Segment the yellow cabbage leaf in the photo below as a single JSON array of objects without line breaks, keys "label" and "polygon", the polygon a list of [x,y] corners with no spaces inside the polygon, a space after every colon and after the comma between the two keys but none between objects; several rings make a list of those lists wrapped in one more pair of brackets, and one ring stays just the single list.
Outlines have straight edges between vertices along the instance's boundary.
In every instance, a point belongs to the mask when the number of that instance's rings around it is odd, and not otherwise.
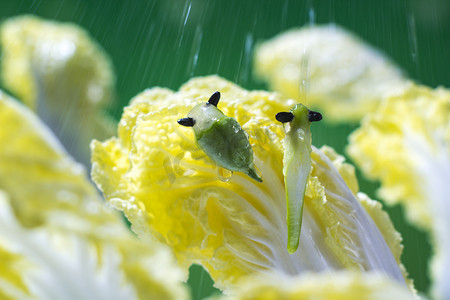
[{"label": "yellow cabbage leaf", "polygon": [[405,80],[399,68],[384,55],[341,27],[334,25],[308,26],[303,28],[290,30],[260,44],[255,53],[255,73],[261,78],[268,82],[271,89],[282,93],[287,97],[298,99],[306,105],[319,110],[327,121],[357,121],[367,113],[373,111],[377,106],[383,94],[402,87]]},{"label": "yellow cabbage leaf", "polygon": [[[382,230],[377,227],[377,217],[372,219],[356,196],[358,188],[353,168],[330,148],[319,150],[313,147],[311,174],[307,185],[301,238],[298,251],[291,255],[287,250],[286,204],[282,168],[284,131],[282,125],[274,120],[278,111],[287,111],[294,103],[278,94],[261,91],[247,91],[217,76],[191,79],[176,92],[161,88],[149,89],[136,96],[125,109],[118,130],[118,136],[102,142],[94,141],[91,145],[93,158],[92,177],[108,201],[115,207],[124,212],[138,236],[151,242],[156,238],[173,249],[180,265],[187,269],[193,262],[203,265],[211,275],[217,287],[229,292],[244,277],[251,274],[270,273],[294,275],[309,271],[324,271],[346,269],[365,271],[378,270],[405,284],[400,264],[400,238],[389,221]],[[176,120],[185,116],[194,105],[207,100],[214,91],[221,91],[220,109],[228,116],[236,118],[248,135],[253,148],[255,166],[262,173],[263,183],[258,183],[239,171],[227,179],[220,175],[220,170],[196,145],[192,129],[180,126]],[[383,214],[381,209],[372,214]]]},{"label": "yellow cabbage leaf", "polygon": [[[0,276],[0,299],[8,300],[25,299],[30,296],[23,278],[20,273],[17,266],[20,266],[21,269],[27,265],[22,262],[20,255],[12,253],[3,247],[0,242],[0,268],[2,272]],[[5,197],[4,193],[0,193],[0,202],[2,202]],[[15,290],[15,295],[14,296],[12,290]]]},{"label": "yellow cabbage leaf", "polygon": [[210,299],[221,300],[277,300],[281,299],[286,300],[381,300],[389,299],[410,300],[417,299],[411,291],[396,282],[381,274],[373,273],[362,274],[348,271],[339,271],[341,272],[317,273],[306,273],[299,277],[259,276],[247,278],[235,294],[227,296],[222,296]]},{"label": "yellow cabbage leaf", "polygon": [[105,138],[112,135],[113,123],[100,109],[112,100],[114,79],[111,62],[108,56],[94,40],[81,28],[75,25],[48,21],[32,16],[21,16],[9,19],[0,26],[0,38],[2,49],[2,65],[1,74],[4,86],[36,112],[43,121],[47,124],[76,159],[88,166],[90,157],[89,150],[89,144],[92,138]]},{"label": "yellow cabbage leaf", "polygon": [[433,89],[410,83],[404,92],[392,95],[384,99],[376,112],[368,115],[363,119],[361,127],[351,134],[348,152],[353,159],[368,177],[382,182],[379,191],[380,197],[390,204],[400,203],[405,206],[408,218],[415,224],[430,231],[437,249],[437,255],[433,263],[439,293],[444,299],[450,297],[450,289],[448,283],[444,282],[449,275],[447,271],[450,267],[450,220],[447,215],[450,208],[449,201],[450,190],[449,186],[450,178],[450,90],[442,88]]},{"label": "yellow cabbage leaf", "polygon": [[[114,237],[96,238],[44,226],[29,228],[23,227],[18,221],[12,211],[6,193],[0,192],[0,252],[2,271],[0,275],[0,294],[3,299],[105,299],[188,299],[187,289],[181,284],[182,272],[175,265],[169,251],[160,247],[145,245],[130,234],[120,233]],[[91,230],[97,230],[94,226]]]},{"label": "yellow cabbage leaf", "polygon": [[107,206],[86,176],[86,170],[68,155],[47,127],[25,106],[0,91],[0,120],[4,127],[0,135],[0,299],[188,299],[188,293],[181,281],[186,275],[175,265],[172,253],[159,244],[143,244],[127,227],[119,213]]},{"label": "yellow cabbage leaf", "polygon": [[0,188],[6,191],[11,198],[14,210],[22,224],[30,227],[53,223],[57,226],[73,226],[69,229],[89,233],[91,226],[99,222],[103,224],[110,224],[104,227],[105,232],[110,232],[109,235],[117,230],[116,214],[104,206],[94,186],[88,181],[86,171],[82,166],[71,158],[51,132],[33,113],[21,104],[0,91],[0,119],[3,125],[0,136]]}]

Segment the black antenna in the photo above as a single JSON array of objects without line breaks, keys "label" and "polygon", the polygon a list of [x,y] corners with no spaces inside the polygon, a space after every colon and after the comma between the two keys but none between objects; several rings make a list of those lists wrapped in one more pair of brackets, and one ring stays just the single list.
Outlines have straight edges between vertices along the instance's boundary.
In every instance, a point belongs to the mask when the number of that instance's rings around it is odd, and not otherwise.
[{"label": "black antenna", "polygon": [[282,122],[280,123],[285,123],[289,122],[293,120],[294,116],[291,112],[278,112],[275,117],[277,121]]},{"label": "black antenna", "polygon": [[178,123],[183,126],[189,127],[193,127],[195,124],[195,120],[193,118],[187,117],[186,118],[182,118],[177,120]]},{"label": "black antenna", "polygon": [[210,98],[207,103],[208,103],[217,107],[217,105],[220,99],[220,92],[216,91]]},{"label": "black antenna", "polygon": [[309,113],[308,117],[310,122],[320,121],[322,119],[322,115],[319,112],[309,111]]}]

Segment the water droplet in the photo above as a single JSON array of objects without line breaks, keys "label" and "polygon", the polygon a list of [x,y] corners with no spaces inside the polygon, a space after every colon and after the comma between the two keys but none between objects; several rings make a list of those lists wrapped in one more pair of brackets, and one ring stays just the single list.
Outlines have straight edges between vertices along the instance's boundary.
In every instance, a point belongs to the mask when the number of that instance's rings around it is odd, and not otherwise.
[{"label": "water droplet", "polygon": [[183,151],[183,153],[179,153],[174,159],[172,164],[173,170],[175,174],[175,175],[182,176],[184,175],[184,171],[185,171],[181,164],[185,154]]},{"label": "water droplet", "polygon": [[244,50],[241,54],[239,61],[240,68],[239,73],[239,83],[242,85],[246,85],[249,79],[251,70],[252,55],[254,51],[253,52],[253,47],[254,43],[253,36],[251,32],[250,32],[246,34]]},{"label": "water droplet", "polygon": [[187,69],[190,73],[190,77],[193,77],[197,66],[201,45],[203,35],[203,31],[201,26],[197,26],[194,37],[192,45],[190,57],[192,57],[192,59]]},{"label": "water droplet", "polygon": [[311,6],[309,9],[308,15],[309,17],[309,25],[313,26],[313,24],[314,26],[316,22],[315,19],[316,21],[316,16],[315,12],[314,7]]},{"label": "water droplet", "polygon": [[174,172],[171,160],[169,157],[166,157],[163,162],[163,166],[165,170],[167,177],[170,183],[171,184],[173,184],[175,182],[176,178],[176,176]]},{"label": "water droplet", "polygon": [[259,168],[255,165],[254,166],[254,170],[256,171],[256,175],[260,178],[262,179],[262,173]]},{"label": "water droplet", "polygon": [[233,172],[227,169],[220,167],[218,169],[218,176],[220,180],[224,182],[228,182],[231,179]]},{"label": "water droplet", "polygon": [[408,35],[409,45],[411,49],[411,55],[413,63],[416,65],[417,72],[419,71],[418,68],[419,64],[418,63],[418,49],[417,38],[415,20],[414,15],[410,14],[408,17]]},{"label": "water droplet", "polygon": [[307,49],[303,49],[303,51],[300,68],[301,72],[300,73],[300,99],[302,99],[302,102],[306,104],[307,102],[307,95],[309,91],[310,79],[310,58],[309,53]]}]

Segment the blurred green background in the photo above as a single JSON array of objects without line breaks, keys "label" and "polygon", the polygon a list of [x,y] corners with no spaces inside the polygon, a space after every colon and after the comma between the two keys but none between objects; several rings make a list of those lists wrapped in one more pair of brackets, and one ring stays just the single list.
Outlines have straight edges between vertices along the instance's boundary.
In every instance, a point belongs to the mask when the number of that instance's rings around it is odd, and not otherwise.
[{"label": "blurred green background", "polygon": [[[224,0],[210,1],[206,0],[116,1],[63,0],[59,1],[9,1],[1,0],[0,5],[0,17],[2,21],[10,17],[23,14],[33,14],[49,19],[75,23],[85,28],[111,56],[117,77],[117,99],[109,110],[116,119],[120,118],[123,106],[136,94],[149,87],[160,86],[176,89],[193,76],[218,74],[248,89],[266,88],[264,84],[255,80],[252,74],[252,55],[255,45],[287,29],[313,23],[336,23],[350,30],[391,57],[412,79],[429,86],[450,86],[450,0],[435,0],[329,1],[312,1],[266,0],[252,1]],[[400,207],[387,207],[388,211],[398,231],[402,233],[405,245],[403,260],[419,291],[427,292],[429,286],[428,265],[431,252],[427,235],[408,224]],[[347,136],[358,124],[340,125],[319,122],[313,126],[313,144],[319,146],[326,144],[333,146],[339,153],[344,153]],[[193,266],[189,282],[195,299],[200,299],[214,292],[211,280],[201,267]],[[367,181],[358,173],[362,191],[374,198],[378,183]]]}]

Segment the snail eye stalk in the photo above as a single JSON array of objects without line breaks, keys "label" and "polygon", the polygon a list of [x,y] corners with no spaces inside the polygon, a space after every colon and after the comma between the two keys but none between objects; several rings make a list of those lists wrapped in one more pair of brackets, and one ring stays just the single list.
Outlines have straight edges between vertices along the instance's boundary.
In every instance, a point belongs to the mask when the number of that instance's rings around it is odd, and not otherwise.
[{"label": "snail eye stalk", "polygon": [[278,121],[282,123],[286,123],[292,121],[294,117],[293,113],[289,112],[279,112],[281,113],[277,113],[275,117],[277,121]]},{"label": "snail eye stalk", "polygon": [[320,121],[322,119],[322,115],[318,112],[310,111],[309,112],[308,118],[310,122]]},{"label": "snail eye stalk", "polygon": [[217,105],[220,99],[220,92],[216,91],[210,98],[207,103],[213,105],[217,107]]},{"label": "snail eye stalk", "polygon": [[177,120],[178,123],[183,126],[188,127],[193,127],[195,124],[195,120],[193,118],[187,117],[186,118],[182,118]]}]

